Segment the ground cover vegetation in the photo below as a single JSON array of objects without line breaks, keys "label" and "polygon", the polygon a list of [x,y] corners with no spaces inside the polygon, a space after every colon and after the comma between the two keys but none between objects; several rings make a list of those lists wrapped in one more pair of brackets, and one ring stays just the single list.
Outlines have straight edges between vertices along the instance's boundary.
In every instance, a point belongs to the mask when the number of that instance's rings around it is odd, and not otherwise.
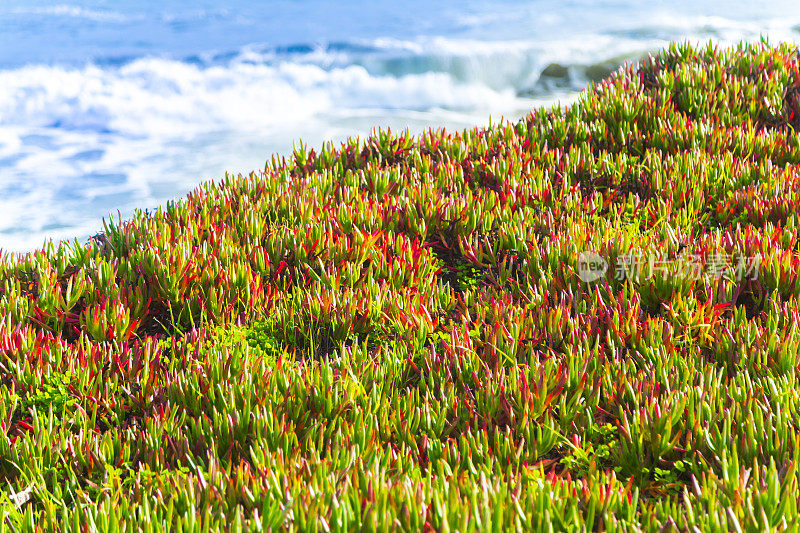
[{"label": "ground cover vegetation", "polygon": [[[0,530],[54,529],[184,531],[204,529],[375,530],[545,530],[744,531],[791,530],[798,527],[800,409],[798,347],[800,148],[800,56],[793,46],[760,44],[726,50],[677,44],[592,86],[569,108],[538,109],[520,121],[460,132],[430,131],[418,137],[379,131],[364,140],[295,151],[289,160],[273,158],[262,172],[203,184],[182,201],[106,225],[105,232],[85,244],[74,243],[0,260]],[[592,282],[582,280],[580,255],[589,250],[609,264]],[[669,269],[687,256],[695,271]],[[622,260],[633,255],[646,258],[637,268]]]}]

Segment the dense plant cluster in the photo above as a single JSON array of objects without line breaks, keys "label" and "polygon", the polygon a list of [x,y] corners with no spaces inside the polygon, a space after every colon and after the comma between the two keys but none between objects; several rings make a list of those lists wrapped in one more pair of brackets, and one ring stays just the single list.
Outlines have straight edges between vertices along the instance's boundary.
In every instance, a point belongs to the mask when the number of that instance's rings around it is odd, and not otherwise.
[{"label": "dense plant cluster", "polygon": [[[113,224],[87,245],[68,244],[0,261],[0,476],[4,527],[188,530],[204,528],[319,530],[643,529],[759,530],[798,528],[800,404],[798,358],[800,143],[800,59],[795,48],[762,44],[724,51],[678,44],[587,89],[569,109],[537,110],[521,121],[454,133],[430,131],[417,138],[378,131],[365,141],[296,150],[290,161],[274,158],[262,172],[204,184],[181,202]],[[608,265],[587,282],[580,257],[588,250]]]}]

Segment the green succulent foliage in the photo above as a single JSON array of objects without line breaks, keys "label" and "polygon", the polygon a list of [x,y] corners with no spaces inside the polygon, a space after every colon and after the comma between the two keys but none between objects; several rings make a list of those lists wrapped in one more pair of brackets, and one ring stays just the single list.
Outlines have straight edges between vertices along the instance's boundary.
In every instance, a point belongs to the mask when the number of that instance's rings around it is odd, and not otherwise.
[{"label": "green succulent foliage", "polygon": [[258,321],[245,326],[224,328],[217,331],[212,342],[218,342],[223,345],[246,345],[249,349],[251,356],[265,358],[273,363],[277,358],[285,352],[285,348],[279,340],[275,337],[274,326],[267,321]]},{"label": "green succulent foliage", "polygon": [[35,408],[39,414],[45,414],[51,409],[57,416],[64,412],[65,408],[69,407],[78,403],[78,399],[69,391],[69,386],[75,381],[75,376],[69,371],[64,373],[49,373],[42,376],[42,382],[39,386],[35,386],[20,400],[19,404],[23,413],[30,413],[32,408]]},{"label": "green succulent foliage", "polygon": [[569,453],[560,461],[564,467],[576,475],[583,477],[589,474],[591,470],[602,471],[613,467],[613,460],[612,449],[618,445],[617,434],[617,426],[608,423],[603,425],[593,425],[588,428],[583,440],[584,446],[575,445],[571,443],[566,444]]},{"label": "green succulent foliage", "polygon": [[465,291],[469,290],[472,291],[478,289],[481,282],[484,278],[484,275],[481,269],[473,266],[462,266],[457,272],[457,277],[461,290]]}]

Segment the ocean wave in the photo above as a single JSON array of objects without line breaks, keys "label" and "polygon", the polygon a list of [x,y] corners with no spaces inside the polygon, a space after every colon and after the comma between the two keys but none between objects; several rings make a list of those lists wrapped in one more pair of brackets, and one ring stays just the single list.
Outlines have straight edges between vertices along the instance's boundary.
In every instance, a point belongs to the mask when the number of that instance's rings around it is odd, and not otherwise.
[{"label": "ocean wave", "polygon": [[[229,127],[256,128],[280,127],[329,112],[360,108],[423,111],[433,109],[485,111],[518,108],[531,96],[542,97],[567,90],[576,91],[592,81],[603,78],[627,60],[635,60],[667,43],[660,33],[675,34],[677,28],[702,40],[706,26],[717,28],[720,33],[742,35],[758,29],[748,22],[737,22],[718,17],[697,17],[693,19],[662,17],[651,26],[562,40],[528,40],[486,41],[447,38],[385,39],[339,41],[323,44],[300,43],[280,46],[248,46],[239,50],[178,59],[162,57],[121,58],[82,66],[34,65],[0,71],[0,126],[14,125],[114,133],[138,137],[181,135]],[[73,13],[66,4],[52,9]]]},{"label": "ocean wave", "polygon": [[[183,135],[229,127],[250,129],[284,127],[324,113],[352,109],[401,109],[419,111],[435,109],[485,111],[511,109],[526,104],[520,97],[543,96],[554,88],[539,83],[542,78],[552,79],[554,63],[565,67],[559,88],[580,89],[598,68],[605,74],[624,60],[642,52],[643,43],[599,38],[594,47],[548,43],[503,42],[489,43],[435,39],[424,41],[377,41],[257,49],[249,47],[232,54],[182,60],[148,57],[112,64],[75,67],[36,65],[0,71],[0,125],[114,133],[138,138]],[[606,57],[594,51],[601,48]]]},{"label": "ocean wave", "polygon": [[327,111],[345,108],[369,108],[425,110],[438,107],[452,109],[491,109],[515,99],[513,90],[495,90],[479,84],[460,84],[447,74],[431,72],[398,76],[373,76],[364,67],[355,65],[326,69],[317,65],[286,62],[275,65],[232,64],[225,67],[203,67],[165,59],[148,58],[137,60],[120,68],[105,69],[93,66],[78,69],[38,66],[0,72],[0,126],[16,125],[32,127],[116,133],[136,137],[183,135],[223,127],[252,128],[281,127]]}]

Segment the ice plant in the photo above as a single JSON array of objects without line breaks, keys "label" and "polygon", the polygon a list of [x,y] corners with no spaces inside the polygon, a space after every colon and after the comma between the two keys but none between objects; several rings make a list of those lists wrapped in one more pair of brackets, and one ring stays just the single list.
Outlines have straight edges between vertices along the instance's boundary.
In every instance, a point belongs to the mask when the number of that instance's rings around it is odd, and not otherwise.
[{"label": "ice plant", "polygon": [[[452,133],[432,129],[418,137],[378,130],[368,138],[314,149],[302,145],[288,158],[273,157],[262,172],[203,184],[183,200],[126,221],[111,221],[88,244],[70,243],[0,259],[0,528],[57,530],[91,524],[102,530],[254,529],[321,530],[794,530],[800,526],[797,462],[800,457],[798,185],[800,181],[800,57],[794,46],[745,45],[729,50],[677,44],[586,89],[575,106],[536,110],[520,121]],[[593,276],[585,277],[584,251],[593,253]]]}]

